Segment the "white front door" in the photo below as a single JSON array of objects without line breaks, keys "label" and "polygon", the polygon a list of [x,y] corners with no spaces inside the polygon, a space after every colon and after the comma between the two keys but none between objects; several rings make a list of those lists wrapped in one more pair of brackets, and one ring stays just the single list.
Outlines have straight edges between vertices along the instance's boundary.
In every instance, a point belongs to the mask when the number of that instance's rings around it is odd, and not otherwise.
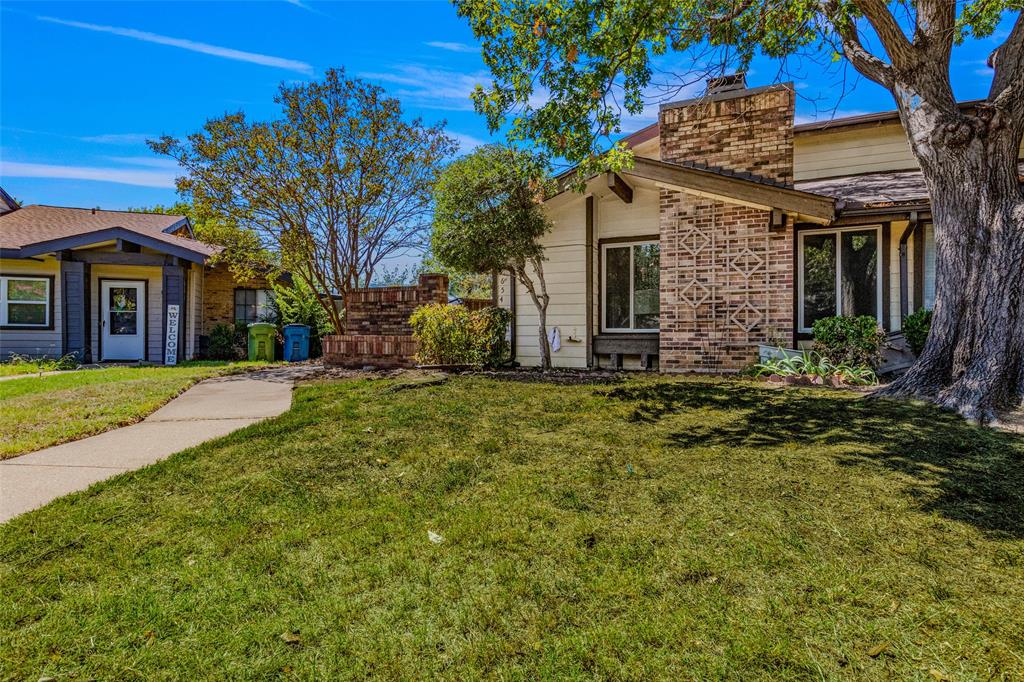
[{"label": "white front door", "polygon": [[104,280],[101,284],[101,360],[145,360],[145,326],[146,320],[145,281],[110,280]]}]

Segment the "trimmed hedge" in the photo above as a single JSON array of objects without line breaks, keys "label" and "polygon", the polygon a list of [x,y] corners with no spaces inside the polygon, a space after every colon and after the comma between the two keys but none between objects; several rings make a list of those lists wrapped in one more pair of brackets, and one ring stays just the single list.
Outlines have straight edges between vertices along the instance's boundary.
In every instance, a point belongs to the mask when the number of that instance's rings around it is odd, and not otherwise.
[{"label": "trimmed hedge", "polygon": [[437,303],[417,308],[410,318],[413,334],[420,346],[416,358],[419,364],[497,366],[507,361],[509,354],[509,345],[506,339],[506,331],[512,314],[503,308],[490,307],[472,313],[464,306]]},{"label": "trimmed hedge", "polygon": [[857,317],[835,316],[819,319],[813,325],[814,351],[834,363],[877,368],[882,360],[881,353],[886,336],[885,332],[880,328],[875,317],[866,315]]}]

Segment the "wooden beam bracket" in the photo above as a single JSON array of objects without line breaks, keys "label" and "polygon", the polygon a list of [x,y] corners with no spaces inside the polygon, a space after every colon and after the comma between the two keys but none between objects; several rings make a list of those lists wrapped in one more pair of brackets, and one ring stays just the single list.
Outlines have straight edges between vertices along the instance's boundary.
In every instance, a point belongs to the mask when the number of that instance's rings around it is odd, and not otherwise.
[{"label": "wooden beam bracket", "polygon": [[633,202],[633,189],[625,182],[621,176],[613,172],[608,172],[606,175],[607,187],[621,200],[628,205]]}]

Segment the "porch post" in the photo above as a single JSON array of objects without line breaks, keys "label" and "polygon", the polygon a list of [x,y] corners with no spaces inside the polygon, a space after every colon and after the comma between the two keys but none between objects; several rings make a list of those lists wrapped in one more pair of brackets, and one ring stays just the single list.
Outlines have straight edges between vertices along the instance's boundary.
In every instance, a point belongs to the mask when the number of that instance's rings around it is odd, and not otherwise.
[{"label": "porch post", "polygon": [[62,355],[74,354],[80,362],[90,361],[88,314],[88,289],[89,269],[88,264],[66,260],[60,260],[60,271],[62,335]]}]

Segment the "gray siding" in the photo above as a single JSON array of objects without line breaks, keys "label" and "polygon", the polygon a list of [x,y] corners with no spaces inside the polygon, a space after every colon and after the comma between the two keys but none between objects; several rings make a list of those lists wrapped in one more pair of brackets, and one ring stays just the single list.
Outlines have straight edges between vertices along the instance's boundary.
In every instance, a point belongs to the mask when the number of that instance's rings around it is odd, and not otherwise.
[{"label": "gray siding", "polygon": [[41,357],[59,357],[62,353],[62,327],[63,323],[61,283],[58,261],[50,259],[40,261],[17,259],[2,259],[0,263],[0,273],[7,275],[52,276],[54,289],[52,293],[54,329],[12,330],[0,330],[0,361],[8,361],[12,353],[36,358]]},{"label": "gray siding", "polygon": [[60,275],[63,318],[64,353],[74,353],[81,361],[88,356],[88,301],[87,297],[88,283],[88,267],[85,263],[62,261],[60,265]]}]

